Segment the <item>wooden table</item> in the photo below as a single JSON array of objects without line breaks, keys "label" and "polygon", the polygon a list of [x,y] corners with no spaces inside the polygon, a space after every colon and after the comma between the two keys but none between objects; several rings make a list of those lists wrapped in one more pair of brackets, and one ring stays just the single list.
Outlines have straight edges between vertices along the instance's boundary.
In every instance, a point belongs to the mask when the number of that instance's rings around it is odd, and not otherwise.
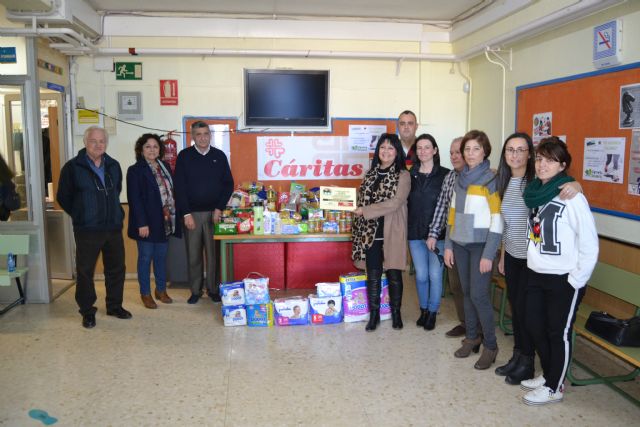
[{"label": "wooden table", "polygon": [[316,242],[342,242],[351,240],[351,233],[345,233],[337,234],[329,233],[320,233],[316,234],[305,234],[289,235],[285,234],[277,235],[256,235],[250,234],[228,235],[214,235],[214,240],[220,241],[221,279],[222,282],[228,282],[233,275],[233,268],[234,264],[233,257],[233,245],[247,243],[293,243]]}]

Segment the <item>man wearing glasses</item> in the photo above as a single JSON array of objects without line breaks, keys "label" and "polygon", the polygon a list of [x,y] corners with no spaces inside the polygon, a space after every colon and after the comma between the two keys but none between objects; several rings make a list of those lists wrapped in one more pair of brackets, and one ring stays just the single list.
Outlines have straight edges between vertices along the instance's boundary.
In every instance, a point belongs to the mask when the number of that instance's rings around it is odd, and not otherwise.
[{"label": "man wearing glasses", "polygon": [[108,135],[105,129],[97,126],[91,126],[85,131],[83,139],[85,148],[81,149],[76,156],[67,162],[61,171],[57,196],[59,204],[72,219],[76,246],[76,269],[77,277],[75,298],[82,316],[82,325],[86,328],[93,328],[96,324],[96,313],[97,309],[94,305],[97,299],[93,277],[98,256],[102,253],[104,268],[106,295],[106,314],[121,319],[131,319],[131,313],[122,307],[125,272],[125,253],[122,232],[124,213],[119,198],[122,186],[122,174],[120,165],[116,160],[106,154]]}]

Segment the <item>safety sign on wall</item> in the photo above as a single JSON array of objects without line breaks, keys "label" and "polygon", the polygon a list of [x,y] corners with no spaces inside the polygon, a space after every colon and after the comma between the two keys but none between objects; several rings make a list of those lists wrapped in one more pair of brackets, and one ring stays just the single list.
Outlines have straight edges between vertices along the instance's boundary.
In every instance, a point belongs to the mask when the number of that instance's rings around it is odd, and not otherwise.
[{"label": "safety sign on wall", "polygon": [[115,65],[116,80],[142,80],[142,62],[116,62]]},{"label": "safety sign on wall", "polygon": [[178,80],[160,80],[160,104],[173,106],[178,105]]},{"label": "safety sign on wall", "polygon": [[622,60],[622,19],[617,19],[595,27],[593,33],[593,62],[595,67],[599,68],[603,68],[619,64]]}]

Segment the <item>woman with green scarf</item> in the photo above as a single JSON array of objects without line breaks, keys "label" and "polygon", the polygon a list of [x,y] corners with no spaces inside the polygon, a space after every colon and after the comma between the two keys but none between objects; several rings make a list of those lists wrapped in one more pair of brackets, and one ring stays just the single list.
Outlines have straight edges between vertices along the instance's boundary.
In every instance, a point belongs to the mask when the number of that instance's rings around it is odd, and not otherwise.
[{"label": "woman with green scarf", "polygon": [[532,338],[536,351],[540,357],[543,375],[521,382],[521,387],[529,391],[523,398],[524,403],[531,405],[540,405],[562,401],[564,388],[563,384],[571,358],[571,336],[577,310],[598,257],[598,238],[594,220],[586,199],[581,193],[569,200],[563,200],[559,197],[560,185],[573,180],[566,172],[571,163],[571,157],[564,142],[556,137],[544,138],[537,147],[535,159],[536,178],[525,188],[524,201],[530,212],[528,230],[527,264],[528,270],[526,301],[525,325]]}]

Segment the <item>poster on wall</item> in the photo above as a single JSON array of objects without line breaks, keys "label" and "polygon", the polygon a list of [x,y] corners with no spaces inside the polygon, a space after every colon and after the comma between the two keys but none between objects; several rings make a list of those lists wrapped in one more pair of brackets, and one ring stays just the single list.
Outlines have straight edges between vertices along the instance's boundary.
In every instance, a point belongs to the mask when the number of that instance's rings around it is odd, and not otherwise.
[{"label": "poster on wall", "polygon": [[640,128],[640,84],[634,84],[632,85],[628,85],[620,86],[620,98],[619,121],[619,129]]},{"label": "poster on wall", "polygon": [[640,196],[640,130],[635,130],[632,134],[632,139],[630,153],[628,180],[628,193],[631,195]]},{"label": "poster on wall", "polygon": [[587,180],[623,184],[624,159],[626,138],[585,138],[583,169],[583,179]]},{"label": "poster on wall", "polygon": [[380,135],[387,132],[387,128],[386,125],[349,125],[349,152],[368,152],[373,153]]},{"label": "poster on wall", "polygon": [[552,112],[548,112],[544,113],[538,113],[533,115],[533,128],[532,132],[534,145],[536,145],[543,139],[552,135]]},{"label": "poster on wall", "polygon": [[300,180],[311,179],[315,180],[340,179],[361,179],[364,175],[365,169],[369,163],[369,152],[354,152],[349,149],[350,141],[349,137],[343,136],[319,136],[297,137],[262,136],[257,138],[257,180]]}]

